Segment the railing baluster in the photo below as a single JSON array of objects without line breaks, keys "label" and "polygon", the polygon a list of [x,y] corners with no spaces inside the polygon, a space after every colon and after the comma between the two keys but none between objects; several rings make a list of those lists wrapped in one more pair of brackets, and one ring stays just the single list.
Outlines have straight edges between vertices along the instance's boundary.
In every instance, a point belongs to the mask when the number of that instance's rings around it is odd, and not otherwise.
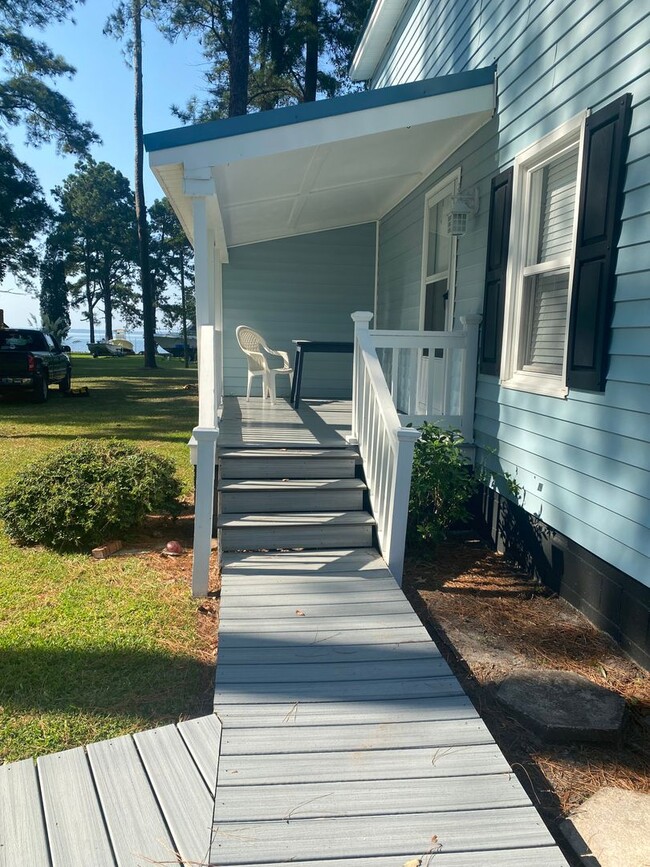
[{"label": "railing baluster", "polygon": [[[381,550],[396,578],[401,581],[408,510],[413,449],[419,434],[414,428],[403,428],[394,403],[402,403],[400,384],[401,374],[400,351],[408,352],[406,381],[409,392],[404,398],[405,408],[415,423],[435,414],[437,421],[460,427],[467,441],[471,443],[472,437],[479,315],[461,318],[464,330],[454,332],[370,331],[371,313],[355,313],[355,343],[353,369],[353,389],[352,436],[357,440],[364,467]],[[462,392],[461,416],[451,415],[455,365],[453,353],[464,353],[465,361],[460,387]],[[426,413],[417,418],[418,378],[423,348],[429,350],[428,382],[422,396],[426,402]],[[377,353],[378,349],[391,350],[390,390]],[[444,361],[435,358],[435,349],[442,349]]]}]

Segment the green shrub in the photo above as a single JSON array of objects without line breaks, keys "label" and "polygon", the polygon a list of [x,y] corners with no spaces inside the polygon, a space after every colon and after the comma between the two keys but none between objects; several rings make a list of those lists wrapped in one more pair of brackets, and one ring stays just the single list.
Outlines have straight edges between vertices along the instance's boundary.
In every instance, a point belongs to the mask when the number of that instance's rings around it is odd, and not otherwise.
[{"label": "green shrub", "polygon": [[175,476],[173,463],[168,459],[124,441],[80,439],[32,464],[14,477],[0,495],[0,517],[4,520],[6,533],[15,541],[22,544],[40,544],[60,550],[80,550],[92,547],[138,525],[146,515],[155,512],[176,512],[181,486]]},{"label": "green shrub", "polygon": [[409,506],[408,540],[411,545],[423,542],[436,544],[445,538],[445,531],[456,522],[466,521],[469,517],[467,505],[477,483],[461,450],[463,439],[459,432],[444,430],[426,421],[420,429],[421,437],[415,446]]}]

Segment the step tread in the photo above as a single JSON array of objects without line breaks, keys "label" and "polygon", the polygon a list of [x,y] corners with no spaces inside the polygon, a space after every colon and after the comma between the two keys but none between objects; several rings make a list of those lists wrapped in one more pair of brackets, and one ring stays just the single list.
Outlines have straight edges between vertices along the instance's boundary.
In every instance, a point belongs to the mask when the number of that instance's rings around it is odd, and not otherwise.
[{"label": "step tread", "polygon": [[304,460],[305,458],[334,459],[348,458],[356,460],[359,456],[357,449],[343,447],[339,448],[304,448],[296,449],[292,448],[236,449],[217,449],[219,459],[275,459],[280,458],[285,459],[299,459]]},{"label": "step tread", "polygon": [[319,526],[344,525],[372,525],[376,523],[374,517],[367,512],[359,511],[352,512],[315,512],[305,513],[293,512],[287,513],[247,514],[233,513],[221,515],[218,520],[218,526],[222,528],[226,527],[252,528],[270,527]]},{"label": "step tread", "polygon": [[344,478],[342,479],[233,479],[220,480],[218,484],[218,490],[226,492],[242,491],[249,492],[258,491],[271,492],[293,490],[301,491],[322,490],[366,490],[366,485],[361,479],[353,478]]}]

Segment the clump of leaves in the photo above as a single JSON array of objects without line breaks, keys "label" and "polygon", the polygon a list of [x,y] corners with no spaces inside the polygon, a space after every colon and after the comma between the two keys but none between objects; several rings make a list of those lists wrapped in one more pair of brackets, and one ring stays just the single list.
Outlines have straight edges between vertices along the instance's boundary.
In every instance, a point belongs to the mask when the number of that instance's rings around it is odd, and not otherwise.
[{"label": "clump of leaves", "polygon": [[469,520],[468,503],[477,486],[477,482],[462,451],[463,438],[458,431],[448,431],[426,421],[420,429],[421,437],[415,445],[409,507],[408,536],[410,544],[425,543],[437,544],[445,538],[446,531],[452,524]]},{"label": "clump of leaves", "polygon": [[63,551],[76,551],[92,547],[138,525],[147,514],[163,512],[177,514],[181,486],[174,474],[174,464],[166,458],[127,442],[115,439],[103,441],[80,439],[72,444],[49,454],[17,474],[0,494],[0,517],[10,538],[21,544],[40,544]]}]

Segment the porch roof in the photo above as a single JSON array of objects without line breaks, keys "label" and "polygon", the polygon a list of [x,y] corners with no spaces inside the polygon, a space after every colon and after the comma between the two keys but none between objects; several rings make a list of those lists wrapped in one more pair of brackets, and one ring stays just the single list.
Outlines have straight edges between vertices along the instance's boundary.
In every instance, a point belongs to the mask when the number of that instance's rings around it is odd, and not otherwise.
[{"label": "porch roof", "polygon": [[144,137],[152,169],[189,235],[193,239],[192,196],[209,195],[218,229],[218,246],[227,247],[369,222],[382,217],[464,141],[492,117],[495,102],[493,67],[254,114],[150,134]]}]

